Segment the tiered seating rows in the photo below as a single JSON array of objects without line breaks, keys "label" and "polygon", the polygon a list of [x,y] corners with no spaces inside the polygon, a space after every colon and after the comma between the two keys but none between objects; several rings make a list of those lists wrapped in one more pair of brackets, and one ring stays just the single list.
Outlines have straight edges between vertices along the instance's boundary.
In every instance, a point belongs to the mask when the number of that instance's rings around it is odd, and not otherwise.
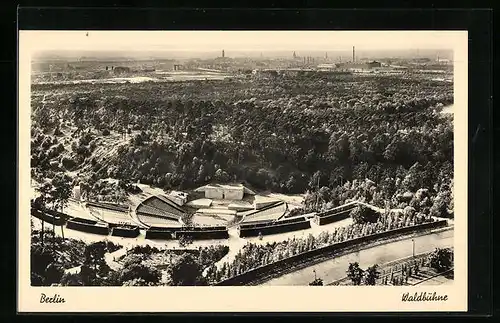
[{"label": "tiered seating rows", "polygon": [[97,207],[93,206],[89,206],[88,208],[94,216],[99,218],[104,221],[109,223],[120,224],[134,224],[134,223],[128,214],[123,212],[114,210]]},{"label": "tiered seating rows", "polygon": [[120,212],[128,212],[129,208],[128,206],[116,204],[100,202],[86,202],[87,206],[91,206],[101,208],[112,210]]},{"label": "tiered seating rows", "polygon": [[275,220],[282,216],[286,211],[286,206],[287,205],[282,202],[280,202],[280,203],[264,210],[259,211],[259,212],[246,215],[244,222],[247,222],[246,219],[252,220],[256,219],[263,220]]},{"label": "tiered seating rows", "polygon": [[165,218],[177,220],[179,217],[177,215],[163,211],[147,205],[141,205],[137,208],[136,213],[141,213],[162,218]]},{"label": "tiered seating rows", "polygon": [[162,218],[141,213],[137,213],[138,217],[139,220],[145,224],[155,226],[155,225],[164,226],[170,226],[175,224],[179,224],[178,220]]},{"label": "tiered seating rows", "polygon": [[163,218],[152,217],[144,214],[137,214],[139,220],[143,223],[148,226],[156,226],[160,227],[171,226],[178,226],[182,225],[176,220]]},{"label": "tiered seating rows", "polygon": [[159,195],[155,197],[162,201],[170,207],[178,211],[179,213],[179,215],[181,215],[185,213],[183,209],[174,202],[168,198],[164,196],[160,195]]},{"label": "tiered seating rows", "polygon": [[157,197],[151,197],[143,202],[143,205],[146,205],[167,213],[170,213],[179,217],[183,215],[183,212],[182,212],[176,208],[168,204],[164,201],[160,199]]}]

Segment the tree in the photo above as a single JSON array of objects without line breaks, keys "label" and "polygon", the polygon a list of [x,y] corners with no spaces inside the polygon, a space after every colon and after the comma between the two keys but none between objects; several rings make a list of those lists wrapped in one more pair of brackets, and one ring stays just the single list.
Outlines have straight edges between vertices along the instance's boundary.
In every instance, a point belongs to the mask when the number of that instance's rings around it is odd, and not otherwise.
[{"label": "tree", "polygon": [[131,255],[127,256],[120,274],[120,280],[125,285],[126,282],[135,281],[132,285],[137,286],[153,286],[158,284],[161,278],[161,272],[156,268],[143,263],[143,259],[138,255]]},{"label": "tree", "polygon": [[452,252],[451,250],[447,248],[443,249],[439,248],[435,248],[437,249],[429,255],[427,259],[428,262],[430,267],[433,268],[439,273],[446,271],[452,267]]},{"label": "tree", "polygon": [[[72,192],[71,189],[71,178],[65,174],[57,174],[52,181],[52,185],[54,189],[53,192],[53,198],[56,205],[60,208],[61,212],[63,212],[68,203],[70,197]],[[61,230],[63,230],[63,224],[61,224]],[[53,227],[55,233],[55,223]]]},{"label": "tree", "polygon": [[36,242],[32,242],[30,255],[31,257],[31,277],[32,281],[31,282],[33,286],[49,286],[53,283],[58,283],[62,276],[63,272],[61,267],[55,263],[55,259],[53,253],[43,246],[43,245]]},{"label": "tree", "polygon": [[377,279],[379,278],[380,274],[380,272],[376,269],[378,269],[378,265],[376,263],[375,265],[368,267],[365,272],[365,284],[368,285],[376,285]]},{"label": "tree", "polygon": [[[187,246],[193,242],[192,238],[188,236],[184,235],[181,235],[178,239],[179,246],[183,248]],[[189,219],[183,218],[184,221],[187,222],[191,220],[192,218],[191,216]]]},{"label": "tree", "polygon": [[376,211],[363,205],[357,205],[350,213],[350,215],[354,222],[355,223],[361,224],[368,223],[374,223],[378,221],[379,215]]},{"label": "tree", "polygon": [[103,240],[86,246],[84,250],[84,255],[85,259],[80,272],[84,285],[100,285],[101,277],[105,276],[109,271],[109,267],[106,263],[104,257],[106,250],[106,244]]},{"label": "tree", "polygon": [[360,268],[358,262],[353,262],[355,263],[350,263],[347,272],[349,278],[355,286],[356,285],[360,285],[362,280],[364,271]]},{"label": "tree", "polygon": [[[47,204],[52,202],[53,200],[51,193],[52,193],[53,189],[52,183],[50,182],[45,182],[40,186],[36,188],[40,195],[35,199],[34,203],[34,207],[44,213],[47,209]],[[40,233],[40,235],[42,246],[44,245],[44,238],[45,228],[44,224],[45,222],[42,216],[42,227]]]},{"label": "tree", "polygon": [[175,286],[195,286],[200,284],[202,275],[202,271],[200,267],[191,254],[185,252],[169,266],[168,271],[171,278],[172,284]]},{"label": "tree", "polygon": [[417,190],[418,189],[422,187],[422,180],[423,168],[418,162],[411,166],[407,173],[402,182],[403,187],[407,190],[411,192],[416,192]]},{"label": "tree", "polygon": [[61,285],[64,286],[83,286],[83,283],[80,274],[65,273],[62,277],[60,281]]}]

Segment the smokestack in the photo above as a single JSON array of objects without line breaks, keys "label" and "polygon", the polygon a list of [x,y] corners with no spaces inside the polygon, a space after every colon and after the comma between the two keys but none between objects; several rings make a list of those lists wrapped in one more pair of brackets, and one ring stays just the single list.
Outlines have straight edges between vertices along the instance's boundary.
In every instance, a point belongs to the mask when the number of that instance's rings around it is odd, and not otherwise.
[{"label": "smokestack", "polygon": [[225,56],[225,52],[226,51],[222,50],[222,58],[226,57]]},{"label": "smokestack", "polygon": [[355,46],[353,46],[352,53],[352,61],[354,64],[355,60]]}]

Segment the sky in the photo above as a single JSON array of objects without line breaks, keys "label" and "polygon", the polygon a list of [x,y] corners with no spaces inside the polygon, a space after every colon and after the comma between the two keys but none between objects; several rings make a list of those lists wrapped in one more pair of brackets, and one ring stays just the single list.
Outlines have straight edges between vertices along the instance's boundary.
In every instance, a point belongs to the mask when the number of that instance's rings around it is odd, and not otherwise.
[{"label": "sky", "polygon": [[219,51],[223,48],[227,51],[298,51],[305,50],[312,51],[345,50],[356,46],[356,50],[450,49],[454,47],[457,41],[466,39],[466,32],[456,31],[93,31],[20,31],[20,50],[27,47],[34,51],[79,50],[100,51],[110,50],[145,51]]}]

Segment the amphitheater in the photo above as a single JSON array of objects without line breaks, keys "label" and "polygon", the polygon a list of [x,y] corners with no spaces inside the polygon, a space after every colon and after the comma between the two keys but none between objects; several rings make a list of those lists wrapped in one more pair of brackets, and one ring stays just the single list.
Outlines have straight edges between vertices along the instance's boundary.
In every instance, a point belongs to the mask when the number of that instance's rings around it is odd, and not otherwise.
[{"label": "amphitheater", "polygon": [[183,192],[171,192],[167,194],[161,190],[142,185],[142,192],[130,198],[128,205],[91,201],[82,201],[78,189],[63,213],[52,211],[43,212],[32,207],[31,215],[47,222],[66,227],[68,229],[101,236],[106,235],[124,238],[132,238],[159,241],[174,241],[184,237],[194,240],[213,241],[224,241],[235,235],[239,239],[246,239],[306,230],[346,219],[357,202],[350,203],[324,212],[290,216],[290,210],[297,206],[279,198],[260,195],[241,184],[222,185],[218,184],[210,184],[194,190],[188,194]]}]

